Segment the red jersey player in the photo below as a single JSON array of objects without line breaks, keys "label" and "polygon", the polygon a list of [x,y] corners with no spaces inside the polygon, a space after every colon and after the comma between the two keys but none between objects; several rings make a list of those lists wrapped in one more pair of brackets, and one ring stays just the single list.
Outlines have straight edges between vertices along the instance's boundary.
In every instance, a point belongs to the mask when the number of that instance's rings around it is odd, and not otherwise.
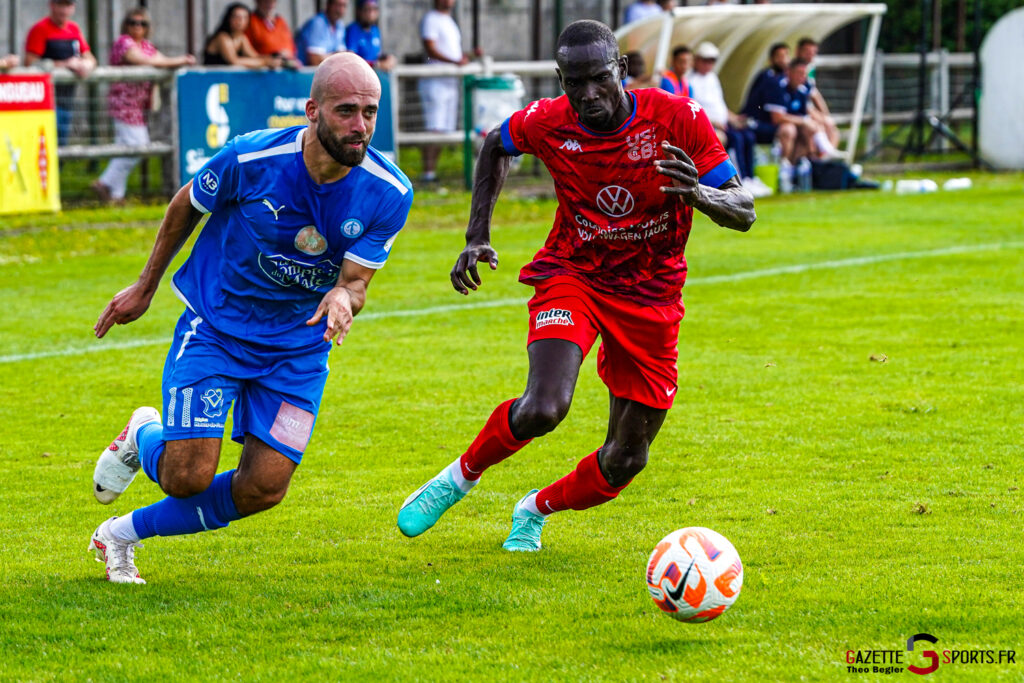
[{"label": "red jersey player", "polygon": [[532,103],[489,134],[479,156],[466,245],[450,274],[455,289],[464,294],[482,284],[476,266],[481,261],[497,268],[497,253],[490,245],[490,219],[512,156],[529,152],[543,159],[553,177],[559,204],[552,231],[543,247],[521,272],[519,280],[536,288],[530,303],[529,372],[525,393],[498,406],[466,452],[404,501],[397,524],[407,537],[422,533],[477,483],[482,472],[555,428],[568,412],[582,361],[599,335],[598,373],[610,390],[610,417],[606,440],[598,450],[582,459],[574,471],[543,489],[531,491],[514,506],[512,531],[502,547],[512,551],[539,551],[541,530],[549,514],[569,509],[581,510],[612,500],[646,464],[649,449],[676,394],[678,326],[684,311],[680,295],[686,273],[684,250],[696,208],[724,227],[746,232],[755,219],[752,197],[744,190],[705,113],[695,101],[653,89],[625,92],[620,82],[626,68],[611,30],[602,23],[587,20],[571,23],[559,37],[556,49],[557,71],[565,96]]}]

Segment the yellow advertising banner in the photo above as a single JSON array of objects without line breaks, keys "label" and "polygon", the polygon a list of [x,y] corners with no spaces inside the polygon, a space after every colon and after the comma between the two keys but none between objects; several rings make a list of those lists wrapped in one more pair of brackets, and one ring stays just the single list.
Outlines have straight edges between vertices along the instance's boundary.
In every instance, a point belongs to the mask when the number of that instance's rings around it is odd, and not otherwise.
[{"label": "yellow advertising banner", "polygon": [[0,214],[12,214],[47,211],[55,212],[60,210],[56,123],[52,82],[48,74],[34,75],[0,75]]}]

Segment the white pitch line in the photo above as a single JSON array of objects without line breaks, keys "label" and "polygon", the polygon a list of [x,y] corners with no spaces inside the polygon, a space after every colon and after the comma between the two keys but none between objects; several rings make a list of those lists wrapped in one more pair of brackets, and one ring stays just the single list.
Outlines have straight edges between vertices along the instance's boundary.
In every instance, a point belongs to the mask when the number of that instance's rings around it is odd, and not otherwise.
[{"label": "white pitch line", "polygon": [[[1024,248],[1024,241],[955,246],[925,251],[901,252],[793,265],[690,279],[686,281],[686,286],[726,283],[785,274],[796,274],[817,270],[827,270],[875,264],[892,261],[926,258],[989,251]],[[98,342],[89,346],[73,347],[44,351],[0,356],[0,365],[44,358],[61,357],[150,346],[169,345],[170,336],[160,338],[131,340],[119,342]],[[526,305],[527,298],[505,298],[496,300],[443,305],[413,309],[373,312],[368,312],[359,316],[358,321],[365,321],[428,315],[461,311]]]}]

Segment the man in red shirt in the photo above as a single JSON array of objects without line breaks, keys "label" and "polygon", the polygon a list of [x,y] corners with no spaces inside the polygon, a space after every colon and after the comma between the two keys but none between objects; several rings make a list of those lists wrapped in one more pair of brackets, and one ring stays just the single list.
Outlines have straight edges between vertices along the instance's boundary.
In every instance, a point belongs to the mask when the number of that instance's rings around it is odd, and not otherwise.
[{"label": "man in red shirt", "polygon": [[524,395],[499,404],[467,451],[407,499],[399,512],[398,526],[407,537],[423,533],[476,484],[483,471],[525,446],[531,439],[552,431],[567,414],[583,359],[599,335],[598,372],[610,391],[610,417],[606,442],[566,476],[543,489],[531,491],[515,505],[512,530],[503,547],[511,551],[540,550],[540,532],[549,514],[568,509],[581,510],[612,500],[646,464],[649,448],[676,396],[678,326],[684,311],[680,294],[686,275],[685,247],[696,208],[724,227],[746,232],[755,219],[752,197],[742,186],[704,111],[697,102],[656,89],[625,92],[620,83],[626,67],[609,27],[587,19],[570,24],[559,37],[555,55],[564,96],[534,102],[488,134],[479,157],[466,245],[450,274],[454,288],[464,295],[481,284],[477,263],[498,267],[497,252],[490,246],[490,219],[512,156],[528,152],[542,158],[552,175],[559,203],[554,226],[544,246],[521,271],[520,281],[536,288],[530,304],[529,373]]},{"label": "man in red shirt", "polygon": [[277,56],[283,58],[288,68],[296,68],[301,65],[295,59],[295,45],[292,33],[284,17],[276,11],[277,0],[256,0],[254,9],[245,33],[256,52],[262,55]]},{"label": "man in red shirt", "polygon": [[[25,65],[30,66],[42,58],[52,60],[54,66],[67,68],[83,79],[96,67],[96,60],[78,25],[71,19],[75,11],[75,0],[51,0],[49,4],[50,14],[32,26],[27,36],[25,50]],[[56,85],[55,90],[59,144],[65,143],[70,131],[75,86],[71,84]]]}]

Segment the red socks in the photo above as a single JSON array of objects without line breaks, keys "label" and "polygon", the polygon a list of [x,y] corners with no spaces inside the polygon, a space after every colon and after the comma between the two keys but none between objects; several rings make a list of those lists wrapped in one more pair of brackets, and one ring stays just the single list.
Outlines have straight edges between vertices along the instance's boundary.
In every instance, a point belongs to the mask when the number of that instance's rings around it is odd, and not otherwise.
[{"label": "red socks", "polygon": [[547,514],[568,509],[582,510],[613,500],[629,483],[619,487],[612,487],[600,470],[596,451],[581,460],[574,471],[540,491],[537,495],[536,504],[542,514]]},{"label": "red socks", "polygon": [[520,441],[513,436],[509,424],[509,413],[512,405],[516,399],[509,399],[501,404],[494,410],[481,431],[460,459],[461,470],[465,480],[476,481],[486,469],[500,462],[527,445],[531,440]]}]

